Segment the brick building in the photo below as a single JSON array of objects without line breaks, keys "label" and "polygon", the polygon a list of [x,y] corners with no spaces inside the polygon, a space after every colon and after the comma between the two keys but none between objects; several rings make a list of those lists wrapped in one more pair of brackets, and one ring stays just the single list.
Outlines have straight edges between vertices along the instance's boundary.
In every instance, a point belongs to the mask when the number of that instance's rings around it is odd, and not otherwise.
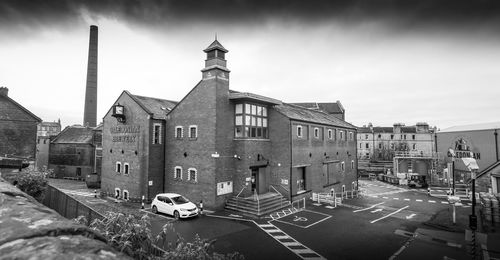
[{"label": "brick building", "polygon": [[59,119],[57,122],[42,122],[37,125],[37,133],[36,156],[36,160],[35,167],[39,169],[48,168],[49,154],[50,143],[61,131],[61,124]]},{"label": "brick building", "polygon": [[92,127],[94,128],[75,125],[73,126],[68,126],[50,142],[48,168],[52,169],[56,178],[70,178],[74,179],[85,180],[87,175],[94,173],[99,173],[100,169],[100,165],[99,152],[101,145],[102,126]]},{"label": "brick building", "polygon": [[37,124],[42,120],[8,96],[8,88],[4,87],[0,87],[0,157],[11,157],[24,159],[34,164],[36,153],[36,144]]},{"label": "brick building", "polygon": [[[357,177],[356,142],[356,127],[323,110],[285,103],[279,100],[250,93],[229,90],[229,71],[226,65],[225,55],[227,51],[217,40],[204,50],[207,54],[201,81],[179,102],[135,96],[127,92],[122,93],[104,119],[103,170],[102,187],[109,193],[126,187],[130,198],[138,198],[143,195],[150,199],[158,192],[173,192],[183,194],[197,202],[203,200],[204,205],[210,208],[220,208],[233,196],[248,196],[273,192],[279,193],[289,200],[295,200],[305,196],[311,196],[310,192],[350,190],[355,186]],[[123,164],[126,160],[129,174],[122,174]],[[145,100],[157,100],[149,106],[144,105]]]}]

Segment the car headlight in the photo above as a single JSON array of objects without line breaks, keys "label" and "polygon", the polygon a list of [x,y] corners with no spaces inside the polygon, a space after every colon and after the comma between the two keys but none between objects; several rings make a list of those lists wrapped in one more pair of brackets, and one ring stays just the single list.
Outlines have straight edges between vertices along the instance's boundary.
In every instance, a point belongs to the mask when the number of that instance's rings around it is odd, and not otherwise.
[{"label": "car headlight", "polygon": [[188,212],[188,209],[181,208],[180,211],[187,212]]}]

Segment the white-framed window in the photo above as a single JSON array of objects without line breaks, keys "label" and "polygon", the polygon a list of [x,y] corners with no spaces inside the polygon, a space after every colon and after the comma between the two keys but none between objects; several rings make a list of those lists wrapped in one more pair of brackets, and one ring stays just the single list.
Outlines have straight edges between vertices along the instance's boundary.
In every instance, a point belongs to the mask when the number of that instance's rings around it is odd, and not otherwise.
[{"label": "white-framed window", "polygon": [[349,132],[349,139],[350,141],[354,140],[354,133],[353,132]]},{"label": "white-framed window", "polygon": [[351,170],[354,169],[354,160],[351,160]]},{"label": "white-framed window", "polygon": [[128,190],[123,190],[123,199],[127,201],[129,200],[129,194]]},{"label": "white-framed window", "polygon": [[345,171],[345,163],[343,160],[341,163],[341,171]]},{"label": "white-framed window", "polygon": [[344,131],[342,130],[339,131],[340,139],[340,140],[344,140]]},{"label": "white-framed window", "polygon": [[333,130],[332,129],[328,129],[328,139],[332,140],[333,138]]},{"label": "white-framed window", "polygon": [[121,162],[116,162],[115,166],[115,170],[117,173],[121,173],[121,169],[122,171],[121,166],[122,166]]},{"label": "white-framed window", "polygon": [[189,138],[193,139],[197,138],[197,125],[190,125],[189,128]]},{"label": "white-framed window", "polygon": [[268,123],[268,116],[267,107],[262,105],[256,104],[245,103],[235,104],[235,137],[240,138],[250,138],[265,139],[269,138]]},{"label": "white-framed window", "polygon": [[297,125],[297,137],[302,138],[303,134],[303,130],[301,125]]},{"label": "white-framed window", "polygon": [[183,127],[181,126],[176,126],[175,129],[175,138],[179,139],[183,138]]},{"label": "white-framed window", "polygon": [[121,194],[121,192],[120,188],[115,188],[115,196],[114,196],[116,199],[120,198]]},{"label": "white-framed window", "polygon": [[153,126],[153,138],[152,143],[155,144],[161,144],[161,124],[159,123],[154,123]]},{"label": "white-framed window", "polygon": [[189,168],[188,171],[188,181],[198,182],[197,181],[197,170],[194,168]]},{"label": "white-framed window", "polygon": [[178,166],[174,167],[174,179],[182,180],[182,167]]},{"label": "white-framed window", "polygon": [[319,128],[315,127],[314,130],[314,136],[315,138],[319,138]]},{"label": "white-framed window", "polygon": [[129,163],[124,163],[123,168],[123,173],[128,175],[129,173]]}]

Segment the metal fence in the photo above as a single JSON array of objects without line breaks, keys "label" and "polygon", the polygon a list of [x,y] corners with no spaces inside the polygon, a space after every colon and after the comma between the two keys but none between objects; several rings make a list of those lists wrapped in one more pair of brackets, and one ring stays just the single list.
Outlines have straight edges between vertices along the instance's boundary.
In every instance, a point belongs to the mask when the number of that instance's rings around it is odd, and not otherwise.
[{"label": "metal fence", "polygon": [[87,226],[95,219],[104,219],[104,216],[89,207],[85,205],[81,202],[52,186],[48,185],[43,202],[44,205],[54,210],[64,217],[68,219],[72,219],[76,218],[80,216],[84,216],[87,220]]}]

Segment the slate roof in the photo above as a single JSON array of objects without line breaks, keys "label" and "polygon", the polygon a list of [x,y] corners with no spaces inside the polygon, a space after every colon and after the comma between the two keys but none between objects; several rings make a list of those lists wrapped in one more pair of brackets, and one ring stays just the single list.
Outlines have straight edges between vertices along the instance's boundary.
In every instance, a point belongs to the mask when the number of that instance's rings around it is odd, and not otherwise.
[{"label": "slate roof", "polygon": [[166,119],[167,114],[173,109],[178,102],[163,99],[134,95],[129,93],[131,97],[133,97],[135,101],[139,103],[148,113],[153,114],[153,118],[158,119]]},{"label": "slate roof", "polygon": [[94,128],[75,125],[73,126],[69,126],[64,129],[52,142],[53,143],[80,144],[88,144],[92,143],[93,137],[93,132]]},{"label": "slate roof", "polygon": [[336,126],[354,129],[357,129],[357,127],[342,120],[326,113],[322,111],[308,109],[304,107],[291,104],[284,103],[280,105],[273,107],[280,113],[291,119],[321,124]]},{"label": "slate roof", "polygon": [[[377,127],[372,127],[374,133],[394,133],[393,131],[393,127],[383,127],[375,126]],[[405,127],[401,127],[401,132],[402,134],[409,133],[416,133],[416,127],[414,126],[403,126]],[[362,127],[358,128],[358,133],[372,133],[372,130],[368,127]]]},{"label": "slate roof", "polygon": [[8,109],[8,105],[7,103],[1,104],[3,103],[2,99],[3,99],[17,107],[35,121],[40,122],[42,122],[42,120],[27,109],[8,96],[0,95],[0,112],[1,110],[0,116],[0,120],[19,120],[19,114],[14,112],[15,113],[9,113],[10,109]]},{"label": "slate roof", "polygon": [[327,102],[325,103],[311,102],[289,103],[291,104],[301,106],[310,109],[321,110],[327,113],[336,114],[340,113],[344,113],[344,109],[339,100],[338,102]]},{"label": "slate roof", "polygon": [[221,50],[226,53],[229,51],[223,47],[222,44],[220,44],[217,40],[213,40],[215,41],[211,43],[204,51],[204,52],[208,52],[214,49],[218,49]]},{"label": "slate roof", "polygon": [[493,122],[489,123],[471,124],[467,125],[455,126],[444,129],[438,132],[439,133],[453,132],[470,131],[487,130],[500,129],[500,122]]}]

